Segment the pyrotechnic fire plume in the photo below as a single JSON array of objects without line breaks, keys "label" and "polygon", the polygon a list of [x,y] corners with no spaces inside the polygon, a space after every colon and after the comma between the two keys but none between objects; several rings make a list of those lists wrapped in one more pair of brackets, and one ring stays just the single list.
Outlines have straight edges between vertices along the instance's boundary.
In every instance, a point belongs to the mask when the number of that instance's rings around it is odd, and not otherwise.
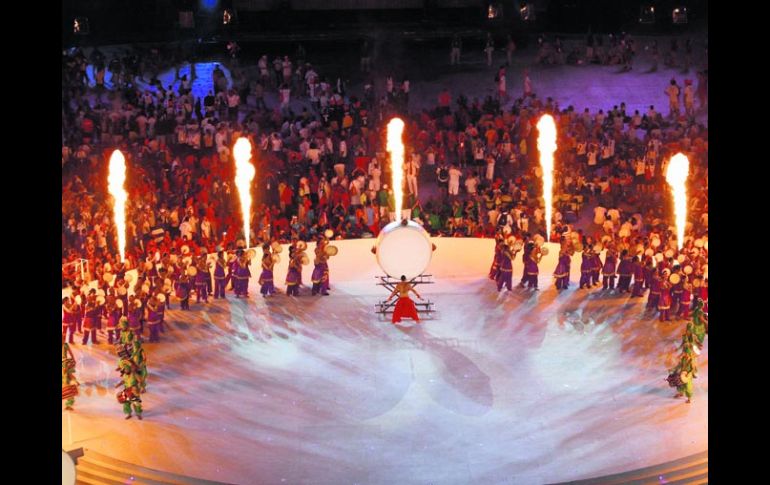
[{"label": "pyrotechnic fire plume", "polygon": [[674,204],[675,219],[677,230],[677,240],[678,248],[681,250],[683,246],[687,212],[687,200],[686,183],[689,172],[689,160],[683,153],[678,153],[671,158],[666,173],[666,180],[671,188]]},{"label": "pyrotechnic fire plume", "polygon": [[238,191],[241,206],[243,221],[243,231],[246,242],[246,246],[250,248],[250,219],[252,200],[250,191],[251,183],[255,176],[256,171],[254,165],[250,163],[251,155],[251,144],[248,139],[244,137],[240,137],[236,142],[233,149],[236,169],[235,180],[235,184]]},{"label": "pyrotechnic fire plume", "polygon": [[543,195],[545,203],[545,217],[547,233],[546,240],[550,239],[551,230],[552,210],[554,158],[554,153],[557,149],[556,140],[556,129],[554,120],[552,116],[546,114],[541,117],[537,124],[537,128],[539,132],[537,144],[540,155],[540,162],[542,170],[543,184]]},{"label": "pyrotechnic fire plume", "polygon": [[387,149],[390,153],[391,157],[391,164],[392,180],[395,202],[396,221],[401,220],[401,216],[403,193],[402,185],[403,181],[404,147],[402,140],[402,136],[404,128],[404,122],[399,118],[392,118],[388,124],[387,129]]},{"label": "pyrotechnic fire plume", "polygon": [[126,165],[124,156],[120,150],[115,150],[112,154],[109,161],[108,190],[113,199],[113,211],[114,223],[116,227],[119,253],[122,260],[125,261],[126,229],[126,204],[128,195],[124,187],[126,176]]}]

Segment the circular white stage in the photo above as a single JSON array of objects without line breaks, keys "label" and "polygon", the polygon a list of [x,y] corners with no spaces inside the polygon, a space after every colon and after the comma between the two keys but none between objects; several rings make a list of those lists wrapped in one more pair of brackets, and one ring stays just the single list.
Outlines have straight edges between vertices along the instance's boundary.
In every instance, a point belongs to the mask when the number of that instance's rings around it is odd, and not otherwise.
[{"label": "circular white stage", "polygon": [[[382,273],[371,250],[375,240],[334,241],[341,253],[330,259],[331,297],[311,297],[307,287],[296,300],[282,294],[265,300],[258,294],[256,261],[249,299],[190,305],[193,311],[181,312],[175,299],[167,316],[169,329],[159,344],[146,344],[149,366],[148,393],[143,397],[146,419],[125,421],[113,388],[118,381],[112,348],[73,346],[82,385],[72,418],[72,443],[65,422],[61,435],[66,448],[83,446],[113,457],[151,468],[218,481],[243,484],[546,483],[598,476],[669,461],[708,449],[708,343],[698,358],[700,369],[692,405],[672,398],[674,392],[664,380],[685,323],[660,323],[644,310],[644,299],[576,289],[581,256],[573,257],[570,290],[557,294],[552,281],[558,250],[553,249],[540,265],[540,292],[522,289],[499,293],[487,277],[492,257],[493,240],[435,238],[436,249],[428,269],[437,283],[419,289],[436,304],[437,318],[417,325],[394,326],[373,313],[375,303],[388,295],[374,278]],[[278,288],[284,290],[285,260],[275,274]],[[514,284],[521,278],[521,259],[514,264]],[[304,267],[303,282],[309,282],[312,265]]]}]

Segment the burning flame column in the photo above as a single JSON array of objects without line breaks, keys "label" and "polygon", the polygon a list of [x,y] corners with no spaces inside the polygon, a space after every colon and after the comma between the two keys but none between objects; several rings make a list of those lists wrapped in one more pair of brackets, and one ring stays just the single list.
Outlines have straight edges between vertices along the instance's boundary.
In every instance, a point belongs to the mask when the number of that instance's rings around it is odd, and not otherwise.
[{"label": "burning flame column", "polygon": [[128,195],[124,187],[126,178],[126,164],[124,156],[120,150],[115,150],[112,154],[109,161],[108,190],[113,199],[113,209],[114,223],[116,227],[119,253],[122,260],[125,261],[126,231],[126,214],[125,209]]},{"label": "burning flame column", "polygon": [[402,189],[403,182],[404,146],[402,140],[402,136],[404,128],[404,122],[399,118],[394,118],[388,123],[387,130],[387,149],[390,153],[391,157],[391,164],[392,180],[395,202],[396,221],[401,220],[401,211],[403,194]]},{"label": "burning flame column", "polygon": [[246,246],[250,248],[250,217],[252,201],[250,190],[252,180],[254,179],[256,171],[254,166],[250,163],[251,155],[251,144],[247,138],[239,137],[235,144],[233,150],[236,168],[235,183],[239,196],[241,206],[243,221],[243,230],[246,242]]},{"label": "burning flame column", "polygon": [[554,120],[552,116],[546,114],[541,117],[537,124],[537,128],[539,133],[537,144],[540,155],[540,162],[543,174],[543,195],[545,203],[545,217],[547,233],[546,237],[546,241],[550,240],[552,215],[553,172],[554,168],[554,159],[553,155],[557,148],[556,141],[556,129]]},{"label": "burning flame column", "polygon": [[671,158],[666,171],[666,180],[671,188],[674,204],[675,219],[677,230],[677,240],[678,248],[681,250],[683,246],[687,212],[687,202],[686,183],[689,173],[689,160],[683,153],[678,153]]}]

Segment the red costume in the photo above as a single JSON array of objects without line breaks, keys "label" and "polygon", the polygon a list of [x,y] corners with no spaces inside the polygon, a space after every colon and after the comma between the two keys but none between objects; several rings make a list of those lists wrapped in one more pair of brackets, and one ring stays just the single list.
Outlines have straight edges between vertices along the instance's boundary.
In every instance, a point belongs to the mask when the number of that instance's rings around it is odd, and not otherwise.
[{"label": "red costume", "polygon": [[392,323],[396,323],[400,322],[402,318],[409,318],[419,323],[419,317],[414,302],[407,296],[402,296],[397,300],[392,319]]}]

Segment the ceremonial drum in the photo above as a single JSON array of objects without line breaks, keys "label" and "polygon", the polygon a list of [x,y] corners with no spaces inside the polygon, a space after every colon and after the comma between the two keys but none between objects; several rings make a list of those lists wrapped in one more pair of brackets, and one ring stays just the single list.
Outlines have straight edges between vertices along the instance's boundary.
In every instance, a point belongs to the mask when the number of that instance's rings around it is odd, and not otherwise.
[{"label": "ceremonial drum", "polygon": [[378,265],[390,277],[399,278],[403,275],[410,280],[420,275],[427,269],[432,257],[433,247],[428,234],[420,225],[413,221],[409,221],[404,225],[402,220],[390,223],[381,230],[376,241],[376,253]]}]

